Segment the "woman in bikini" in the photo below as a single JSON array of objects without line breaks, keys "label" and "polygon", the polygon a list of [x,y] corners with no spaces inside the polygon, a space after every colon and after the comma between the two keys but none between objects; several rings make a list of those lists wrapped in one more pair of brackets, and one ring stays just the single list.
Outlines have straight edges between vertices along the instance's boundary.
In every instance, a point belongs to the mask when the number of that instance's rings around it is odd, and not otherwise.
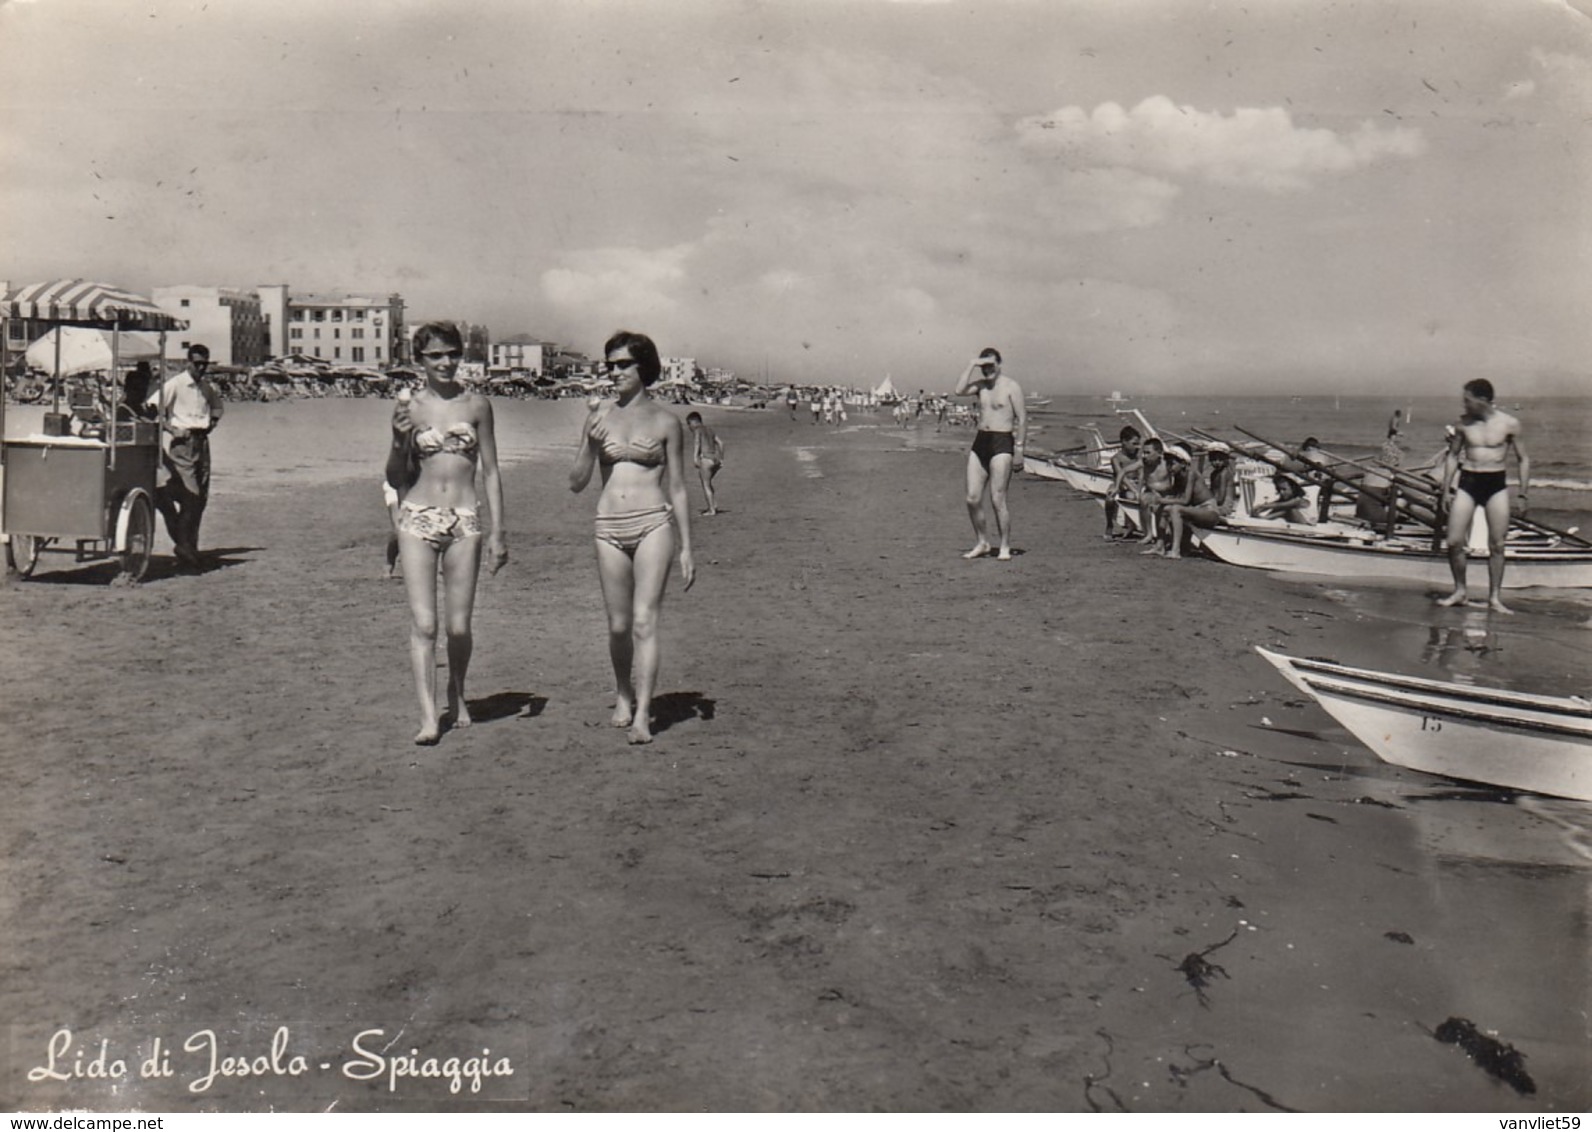
[{"label": "woman in bikini", "polygon": [[658,622],[663,594],[678,539],[680,564],[686,590],[694,581],[687,493],[683,469],[690,458],[679,419],[653,400],[648,390],[662,373],[657,348],[648,336],[621,330],[605,343],[605,357],[618,399],[597,403],[584,421],[569,484],[573,492],[583,490],[598,467],[602,483],[595,524],[597,565],[609,624],[609,648],[616,681],[616,702],[611,724],[629,730],[629,742],[638,744],[651,742],[650,709],[659,666]]},{"label": "woman in bikini", "polygon": [[463,337],[455,326],[429,322],[416,332],[413,348],[425,371],[425,387],[411,400],[400,400],[395,407],[388,465],[388,483],[412,483],[403,496],[396,523],[404,580],[413,619],[409,652],[421,711],[421,725],[413,740],[422,746],[437,743],[442,729],[435,692],[435,647],[438,627],[437,578],[440,564],[443,587],[448,673],[446,718],[454,728],[472,723],[465,698],[465,682],[473,648],[471,623],[483,538],[476,486],[478,465],[483,477],[491,524],[484,537],[494,575],[508,560],[502,525],[503,503],[491,403],[483,396],[466,391],[455,375],[463,356]]}]

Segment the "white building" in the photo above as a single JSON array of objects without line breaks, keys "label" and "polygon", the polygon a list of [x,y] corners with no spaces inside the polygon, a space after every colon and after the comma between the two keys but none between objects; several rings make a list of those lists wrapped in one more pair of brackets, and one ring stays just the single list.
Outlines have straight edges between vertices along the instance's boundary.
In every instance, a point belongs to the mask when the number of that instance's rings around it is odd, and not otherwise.
[{"label": "white building", "polygon": [[154,288],[150,295],[155,304],[172,315],[188,321],[188,330],[168,333],[166,345],[167,361],[185,362],[189,344],[203,344],[209,349],[212,365],[251,366],[267,358],[267,329],[259,296],[251,292],[231,288],[197,285],[175,285]]},{"label": "white building", "polygon": [[276,357],[298,352],[333,364],[377,368],[407,360],[404,335],[404,300],[397,292],[381,297],[335,293],[293,295],[286,284],[272,284],[259,287],[260,300],[267,321],[270,356]]},{"label": "white building", "polygon": [[524,371],[540,376],[548,370],[551,358],[557,351],[556,344],[541,341],[526,335],[514,335],[502,341],[492,342],[489,348],[489,365],[492,370]]}]

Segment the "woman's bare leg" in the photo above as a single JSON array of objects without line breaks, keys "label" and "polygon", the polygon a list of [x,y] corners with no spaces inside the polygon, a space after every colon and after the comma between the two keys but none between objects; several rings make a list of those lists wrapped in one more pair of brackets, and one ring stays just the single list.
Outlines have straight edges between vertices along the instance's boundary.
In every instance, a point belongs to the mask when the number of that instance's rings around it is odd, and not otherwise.
[{"label": "woman's bare leg", "polygon": [[418,744],[428,745],[436,742],[441,735],[435,695],[435,648],[437,629],[436,594],[437,552],[429,543],[412,535],[399,534],[399,546],[405,587],[412,616],[412,623],[409,646],[412,670],[421,716],[421,725],[413,740]]},{"label": "woman's bare leg", "polygon": [[628,739],[633,744],[651,743],[652,738],[650,727],[650,708],[660,666],[660,647],[658,629],[662,600],[675,549],[674,526],[666,524],[647,535],[635,552],[633,564],[633,589],[631,634],[634,641],[634,669],[635,711]]},{"label": "woman's bare leg", "polygon": [[453,543],[442,555],[448,663],[447,712],[453,727],[468,727],[472,723],[465,696],[465,685],[473,650],[472,618],[483,540],[482,536],[471,536]]},{"label": "woman's bare leg", "polygon": [[615,679],[616,699],[611,725],[617,727],[629,727],[634,720],[636,696],[632,678],[633,654],[632,627],[633,562],[626,552],[601,540],[596,540],[596,552],[599,576],[609,624],[609,651]]}]

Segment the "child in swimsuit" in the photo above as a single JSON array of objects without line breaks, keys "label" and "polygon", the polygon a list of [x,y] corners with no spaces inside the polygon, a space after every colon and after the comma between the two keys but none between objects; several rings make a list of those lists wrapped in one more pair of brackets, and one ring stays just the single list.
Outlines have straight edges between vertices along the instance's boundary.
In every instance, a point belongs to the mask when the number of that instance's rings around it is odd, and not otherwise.
[{"label": "child in swimsuit", "polygon": [[718,515],[714,486],[714,479],[723,465],[723,443],[714,430],[705,425],[699,412],[693,411],[687,415],[686,422],[694,437],[693,459],[703,488],[707,506],[701,513],[705,515]]}]

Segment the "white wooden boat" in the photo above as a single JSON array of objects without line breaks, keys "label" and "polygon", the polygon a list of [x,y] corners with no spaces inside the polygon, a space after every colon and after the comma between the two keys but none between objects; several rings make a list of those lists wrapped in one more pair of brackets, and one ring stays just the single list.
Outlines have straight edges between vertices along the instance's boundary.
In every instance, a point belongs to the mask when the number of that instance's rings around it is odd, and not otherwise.
[{"label": "white wooden boat", "polygon": [[1023,462],[1022,471],[1038,478],[1068,482],[1065,466],[1052,459],[1025,455]]},{"label": "white wooden boat", "polygon": [[1420,772],[1592,802],[1592,703],[1579,697],[1546,696],[1398,675],[1282,655],[1257,647],[1256,651],[1384,761]]},{"label": "white wooden boat", "polygon": [[[1269,570],[1359,580],[1381,578],[1421,582],[1434,585],[1453,585],[1446,549],[1433,551],[1428,540],[1380,539],[1368,530],[1362,537],[1338,537],[1228,528],[1197,531],[1200,544],[1221,560],[1236,565]],[[1592,588],[1592,549],[1578,546],[1525,545],[1506,547],[1505,589],[1520,589],[1536,587]],[[1469,556],[1468,587],[1472,592],[1486,594],[1487,553],[1472,551]]]}]

